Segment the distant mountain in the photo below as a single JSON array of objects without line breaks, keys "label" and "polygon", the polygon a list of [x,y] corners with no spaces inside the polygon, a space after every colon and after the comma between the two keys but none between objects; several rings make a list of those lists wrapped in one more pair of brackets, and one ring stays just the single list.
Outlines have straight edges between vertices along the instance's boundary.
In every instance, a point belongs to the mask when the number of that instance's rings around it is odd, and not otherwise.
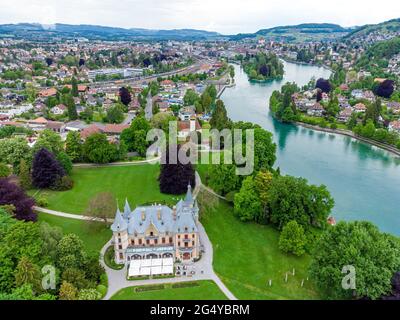
[{"label": "distant mountain", "polygon": [[394,19],[384,22],[377,24],[372,24],[359,27],[354,30],[350,33],[345,36],[344,39],[361,41],[373,33],[378,32],[383,35],[400,31],[400,18],[396,19]]},{"label": "distant mountain", "polygon": [[0,37],[8,37],[30,39],[45,39],[58,37],[67,38],[76,38],[80,37],[92,40],[180,40],[197,40],[216,39],[222,37],[219,33],[200,30],[190,29],[158,30],[152,30],[136,28],[128,29],[113,27],[109,27],[93,25],[72,25],[66,24],[44,25],[33,23],[21,23],[17,24],[6,24],[0,25]]},{"label": "distant mountain", "polygon": [[280,26],[267,29],[263,29],[251,34],[239,34],[234,36],[230,36],[230,40],[238,40],[248,38],[264,37],[267,40],[295,42],[303,42],[319,40],[329,40],[342,37],[354,30],[350,28],[344,28],[337,24],[321,23],[306,23],[302,24],[289,26]]}]

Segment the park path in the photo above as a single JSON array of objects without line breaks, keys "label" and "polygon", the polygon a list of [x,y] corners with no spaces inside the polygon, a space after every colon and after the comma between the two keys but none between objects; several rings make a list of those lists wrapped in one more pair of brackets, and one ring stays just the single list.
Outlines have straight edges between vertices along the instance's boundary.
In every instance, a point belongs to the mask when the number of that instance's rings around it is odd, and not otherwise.
[{"label": "park path", "polygon": [[[115,270],[108,267],[104,261],[104,255],[108,247],[112,245],[112,239],[109,240],[103,247],[100,252],[100,263],[104,268],[107,274],[108,280],[108,290],[104,300],[109,300],[115,293],[124,288],[136,286],[155,284],[170,283],[205,280],[213,280],[226,297],[231,300],[238,300],[229,289],[228,289],[215,272],[212,265],[213,259],[213,249],[212,244],[202,224],[199,221],[198,226],[201,244],[204,249],[204,251],[200,260],[196,262],[188,264],[188,265],[196,270],[196,274],[189,276],[185,276],[161,279],[151,279],[130,281],[126,279],[127,271],[127,266],[120,270]],[[97,219],[87,216],[68,213],[52,210],[35,206],[33,210],[52,215],[67,218],[87,221],[88,220],[105,222],[101,219]],[[223,199],[225,199],[218,195],[209,188],[203,185],[199,174],[195,171],[196,185],[192,194],[195,196],[203,189]],[[108,222],[112,223],[114,219],[108,219]]]}]

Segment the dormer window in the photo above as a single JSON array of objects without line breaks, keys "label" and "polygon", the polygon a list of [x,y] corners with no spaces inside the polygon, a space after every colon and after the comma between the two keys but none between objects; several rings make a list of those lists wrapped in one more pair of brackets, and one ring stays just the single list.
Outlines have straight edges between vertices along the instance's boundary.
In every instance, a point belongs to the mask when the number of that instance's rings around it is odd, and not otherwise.
[{"label": "dormer window", "polygon": [[150,235],[151,236],[155,235],[154,234],[151,230]]}]

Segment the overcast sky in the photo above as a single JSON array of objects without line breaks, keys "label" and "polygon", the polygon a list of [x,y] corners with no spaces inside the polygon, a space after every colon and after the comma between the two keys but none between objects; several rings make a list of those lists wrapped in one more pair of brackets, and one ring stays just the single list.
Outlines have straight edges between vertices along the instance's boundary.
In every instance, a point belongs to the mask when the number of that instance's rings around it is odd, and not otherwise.
[{"label": "overcast sky", "polygon": [[375,0],[333,0],[329,1],[317,0],[46,0],[1,0],[2,4],[0,8],[0,23],[37,22],[45,24],[50,24],[56,22],[74,24],[91,24],[129,28],[133,27],[155,29],[191,28],[215,31],[225,34],[233,34],[243,32],[254,32],[262,28],[310,22],[324,22],[335,23],[345,26],[351,26],[382,22],[394,18],[400,18],[400,0],[386,0],[382,2]]}]

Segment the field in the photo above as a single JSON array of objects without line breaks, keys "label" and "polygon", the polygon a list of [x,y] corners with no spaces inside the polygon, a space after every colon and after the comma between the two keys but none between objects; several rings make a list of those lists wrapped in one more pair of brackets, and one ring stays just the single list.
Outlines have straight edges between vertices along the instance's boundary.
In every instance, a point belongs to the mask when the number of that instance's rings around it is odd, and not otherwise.
[{"label": "field", "polygon": [[100,223],[94,223],[94,226],[90,227],[89,228],[88,223],[82,220],[78,220],[55,216],[42,213],[39,213],[39,221],[46,222],[52,226],[56,226],[61,228],[64,235],[68,234],[73,233],[79,236],[84,243],[85,248],[88,252],[95,253],[99,253],[102,247],[110,240],[112,235],[111,230],[107,227]]},{"label": "field", "polygon": [[111,297],[111,300],[226,300],[225,296],[213,281],[205,280],[205,281],[196,281],[197,286],[178,288],[173,288],[171,284],[164,284],[164,289],[152,290],[140,292],[136,292],[135,287],[124,288]]},{"label": "field", "polygon": [[74,186],[72,190],[61,192],[45,190],[40,192],[48,199],[49,203],[48,208],[54,210],[76,214],[84,214],[85,211],[91,198],[102,192],[111,192],[119,203],[121,210],[127,197],[132,209],[138,205],[159,202],[165,202],[169,204],[174,204],[178,201],[172,196],[160,193],[158,183],[159,165],[133,165],[129,166],[118,166],[83,168],[73,168],[72,177],[74,181]]},{"label": "field", "polygon": [[[214,269],[224,283],[238,299],[316,299],[321,298],[308,278],[307,270],[310,262],[310,256],[305,256],[300,258],[281,253],[278,246],[279,233],[273,227],[241,222],[233,216],[231,206],[220,199],[214,207],[201,212],[201,220],[213,245],[214,251],[214,258],[213,263]],[[288,273],[288,282],[285,282],[286,273]],[[269,280],[272,280],[272,286],[269,286]],[[295,276],[291,275],[294,268]],[[303,278],[304,282],[303,288],[301,285]]]}]

